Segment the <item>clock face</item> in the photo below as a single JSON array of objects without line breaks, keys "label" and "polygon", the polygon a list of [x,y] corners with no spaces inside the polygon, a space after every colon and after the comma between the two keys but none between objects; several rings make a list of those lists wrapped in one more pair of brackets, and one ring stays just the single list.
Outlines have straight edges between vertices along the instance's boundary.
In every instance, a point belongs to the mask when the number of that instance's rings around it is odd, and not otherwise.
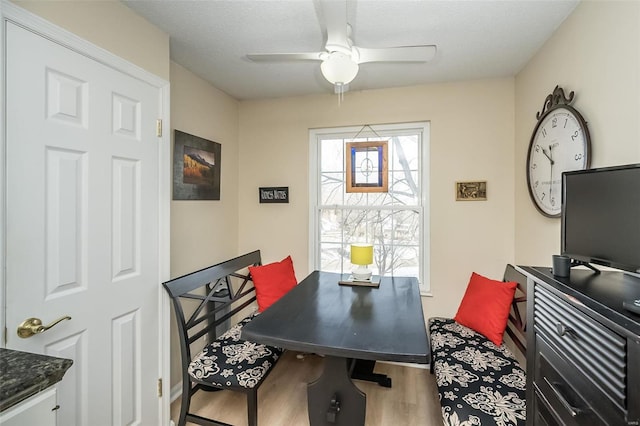
[{"label": "clock face", "polygon": [[542,214],[549,217],[559,217],[561,212],[561,196],[562,172],[585,169],[589,166],[590,137],[584,120],[579,113],[569,106],[561,106],[550,110],[538,123],[531,140],[527,165],[527,176],[530,194],[535,204]]}]

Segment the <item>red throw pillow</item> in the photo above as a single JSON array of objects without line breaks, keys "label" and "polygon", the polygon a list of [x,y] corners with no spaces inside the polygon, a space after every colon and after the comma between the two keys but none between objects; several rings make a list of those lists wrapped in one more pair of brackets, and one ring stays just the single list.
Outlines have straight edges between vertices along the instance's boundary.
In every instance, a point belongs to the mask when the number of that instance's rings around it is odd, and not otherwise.
[{"label": "red throw pillow", "polygon": [[258,306],[258,310],[262,312],[290,290],[297,285],[295,274],[291,257],[289,256],[280,262],[275,262],[267,265],[248,267],[256,290],[256,294]]},{"label": "red throw pillow", "polygon": [[456,315],[454,318],[457,322],[482,334],[498,346],[502,345],[503,337],[506,326],[511,305],[517,286],[517,282],[503,282],[490,279],[473,272],[467,288]]}]

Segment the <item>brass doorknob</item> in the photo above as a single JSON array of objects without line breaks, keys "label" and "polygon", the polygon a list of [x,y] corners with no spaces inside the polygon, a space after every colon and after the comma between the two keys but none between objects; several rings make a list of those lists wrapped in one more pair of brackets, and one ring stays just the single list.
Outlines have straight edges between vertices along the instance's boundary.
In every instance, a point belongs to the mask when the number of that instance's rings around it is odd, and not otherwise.
[{"label": "brass doorknob", "polygon": [[17,331],[18,336],[22,338],[27,338],[32,336],[32,335],[41,333],[51,328],[56,325],[62,321],[67,320],[71,320],[71,316],[65,316],[56,320],[50,324],[46,326],[42,325],[42,321],[38,318],[29,318],[24,321],[18,326]]}]

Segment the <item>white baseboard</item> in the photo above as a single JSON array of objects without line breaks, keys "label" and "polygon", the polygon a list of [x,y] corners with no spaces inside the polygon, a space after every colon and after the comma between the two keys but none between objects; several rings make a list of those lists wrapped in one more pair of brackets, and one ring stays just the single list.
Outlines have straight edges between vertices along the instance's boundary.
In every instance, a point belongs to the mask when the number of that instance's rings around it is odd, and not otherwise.
[{"label": "white baseboard", "polygon": [[182,391],[182,383],[180,382],[174,386],[170,389],[170,401],[171,403],[181,397]]},{"label": "white baseboard", "polygon": [[430,364],[426,364],[406,363],[401,362],[385,361],[376,361],[376,362],[389,364],[407,367],[413,368],[424,369],[430,369]]}]

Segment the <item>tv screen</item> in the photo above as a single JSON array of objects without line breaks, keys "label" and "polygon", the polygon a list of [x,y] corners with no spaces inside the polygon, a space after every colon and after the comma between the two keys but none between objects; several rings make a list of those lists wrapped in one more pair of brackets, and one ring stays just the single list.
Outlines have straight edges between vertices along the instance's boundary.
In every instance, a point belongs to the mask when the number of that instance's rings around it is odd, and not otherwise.
[{"label": "tv screen", "polygon": [[565,255],[580,262],[593,263],[633,272],[640,273],[640,164],[627,165],[563,173],[562,186],[562,225],[561,252]]}]

